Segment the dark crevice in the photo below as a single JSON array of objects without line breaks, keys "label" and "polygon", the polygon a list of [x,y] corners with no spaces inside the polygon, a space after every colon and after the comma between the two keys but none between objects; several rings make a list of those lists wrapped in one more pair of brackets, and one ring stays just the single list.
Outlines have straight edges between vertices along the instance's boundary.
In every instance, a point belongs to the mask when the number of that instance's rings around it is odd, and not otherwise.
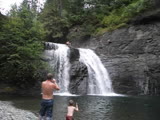
[{"label": "dark crevice", "polygon": [[130,21],[129,20],[128,24],[139,25],[151,24],[160,22],[160,9],[153,11],[149,11],[149,12],[144,14],[144,13],[136,17]]}]

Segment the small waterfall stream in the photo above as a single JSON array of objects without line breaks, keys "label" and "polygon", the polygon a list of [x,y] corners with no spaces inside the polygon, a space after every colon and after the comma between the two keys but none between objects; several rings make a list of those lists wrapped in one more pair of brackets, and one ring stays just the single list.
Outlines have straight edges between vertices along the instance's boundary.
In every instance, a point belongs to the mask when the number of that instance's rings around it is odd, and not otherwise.
[{"label": "small waterfall stream", "polygon": [[[112,93],[113,93],[111,81],[109,77],[108,73],[101,61],[99,57],[91,50],[89,49],[85,49],[79,48],[80,57],[79,61],[83,63],[87,66],[88,72],[88,77],[89,75],[88,82],[88,94],[95,95],[93,94],[100,95],[106,95]],[[68,88],[70,79],[70,77],[69,73],[71,65],[69,61],[69,58],[70,50],[68,46],[61,44],[51,43],[47,43],[49,47],[49,50],[45,50],[45,56],[48,60],[49,58],[49,64],[50,66],[56,74],[55,77],[56,78],[61,89],[59,92],[60,93],[65,94],[69,94]]]}]

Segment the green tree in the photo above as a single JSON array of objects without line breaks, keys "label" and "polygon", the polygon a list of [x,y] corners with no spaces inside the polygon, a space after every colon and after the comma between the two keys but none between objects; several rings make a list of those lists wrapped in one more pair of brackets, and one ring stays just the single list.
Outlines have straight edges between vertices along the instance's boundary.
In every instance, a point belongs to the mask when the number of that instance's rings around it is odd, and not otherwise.
[{"label": "green tree", "polygon": [[[74,40],[77,35],[80,35],[80,38],[87,38],[84,36],[89,36],[94,35],[101,34],[109,30],[113,30],[121,27],[126,25],[127,22],[136,15],[138,14],[147,8],[149,1],[150,0],[63,0],[47,0],[47,1],[41,15],[41,20],[44,24],[47,31],[46,38],[48,41],[64,43],[66,40],[72,38],[68,36],[74,36]],[[68,35],[69,31],[73,31],[72,28],[76,29],[75,32],[69,33],[73,35]],[[79,31],[79,33],[76,32]]]},{"label": "green tree", "polygon": [[56,1],[51,0],[47,0],[46,5],[45,3],[45,7],[42,12],[40,16],[41,16],[41,20],[44,24],[45,30],[47,31],[46,38],[49,41],[55,42],[59,42],[65,40],[66,38],[67,33],[68,35],[68,29],[69,31],[70,24],[69,22],[66,14],[68,14],[66,10],[63,9],[62,1],[54,0]]},{"label": "green tree", "polygon": [[24,88],[32,86],[35,84],[37,80],[37,75],[36,77],[37,70],[42,69],[43,65],[42,66],[42,62],[40,59],[43,48],[42,43],[43,39],[44,41],[44,36],[45,32],[43,28],[43,26],[38,20],[35,11],[29,7],[28,8],[29,4],[24,0],[21,6],[18,8],[14,5],[7,18],[7,20],[3,21],[2,28],[0,32],[0,61],[1,61],[0,65],[1,77],[1,81],[5,81],[14,85],[17,87]]}]

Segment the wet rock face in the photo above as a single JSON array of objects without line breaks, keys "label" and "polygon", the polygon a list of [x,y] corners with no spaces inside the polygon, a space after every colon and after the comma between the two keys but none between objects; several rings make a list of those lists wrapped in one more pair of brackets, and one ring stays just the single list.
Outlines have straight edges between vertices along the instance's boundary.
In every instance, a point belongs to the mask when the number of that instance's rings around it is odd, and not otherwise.
[{"label": "wet rock face", "polygon": [[80,40],[71,41],[73,46],[76,47],[89,48],[94,50],[99,56],[107,69],[112,80],[112,84],[115,91],[115,92],[119,93],[128,94],[143,94],[156,95],[160,95],[160,80],[159,82],[160,74],[160,69],[159,71],[160,63],[160,20],[154,21],[150,20],[147,24],[140,24],[144,21],[139,22],[137,21],[139,24],[135,25],[133,24],[131,25],[127,28],[123,28],[110,32],[107,33],[102,36],[85,41],[83,40],[84,44],[79,44],[82,43]]},{"label": "wet rock face", "polygon": [[159,80],[160,76],[160,64],[156,65],[158,64],[154,64],[150,66],[148,70],[147,72],[146,70],[146,75],[148,79],[147,78],[148,86],[148,92],[147,90],[148,94],[154,95],[157,95],[158,94],[159,96],[160,92],[160,84]]},{"label": "wet rock face", "polygon": [[86,66],[82,63],[81,63],[77,60],[78,61],[74,61],[71,66],[70,75],[70,80],[69,89],[70,93],[75,94],[80,94],[82,95],[87,94],[88,82],[88,71]]},{"label": "wet rock face", "polygon": [[[115,91],[117,92],[130,94],[159,94],[158,90],[154,91],[152,90],[153,86],[157,88],[157,87],[153,85],[156,85],[160,83],[152,83],[152,88],[150,83],[155,81],[150,75],[145,73],[150,73],[150,69],[152,69],[154,65],[155,66],[159,66],[160,62],[159,63],[160,51],[160,35],[158,31],[160,31],[160,23],[155,24],[141,25],[129,27],[129,28],[120,29],[115,31],[110,34],[108,33],[103,36],[100,40],[100,46],[94,50],[96,50],[96,51],[100,56],[107,69],[109,69],[110,74],[113,81],[113,86]],[[110,40],[110,43],[106,42]],[[156,74],[158,73],[154,73],[152,74]]]},{"label": "wet rock face", "polygon": [[80,56],[79,51],[80,50],[70,47],[70,54],[69,55],[70,63],[73,63],[74,61],[78,61]]},{"label": "wet rock face", "polygon": [[159,8],[160,4],[160,1],[158,0],[151,0],[152,4],[153,2],[154,7]]},{"label": "wet rock face", "polygon": [[82,94],[87,94],[88,78],[88,71],[86,65],[82,64],[84,63],[79,62],[79,56],[80,58],[79,50],[71,47],[70,50],[70,57],[69,55],[71,66],[70,71],[69,75],[70,73],[70,80],[69,89],[70,93],[75,94],[79,94],[84,95]]},{"label": "wet rock face", "polygon": [[55,50],[59,47],[55,45],[50,42],[45,42],[44,45],[45,50],[53,50],[51,49]]}]

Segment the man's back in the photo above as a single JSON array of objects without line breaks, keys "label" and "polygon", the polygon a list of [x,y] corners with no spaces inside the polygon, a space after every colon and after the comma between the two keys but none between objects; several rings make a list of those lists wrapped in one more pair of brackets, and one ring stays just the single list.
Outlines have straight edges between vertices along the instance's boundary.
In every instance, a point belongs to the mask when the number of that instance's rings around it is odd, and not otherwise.
[{"label": "man's back", "polygon": [[59,88],[56,83],[51,82],[50,80],[45,80],[47,81],[42,82],[42,98],[45,99],[53,99],[53,91],[54,89],[59,90]]},{"label": "man's back", "polygon": [[53,90],[56,89],[54,90],[58,90],[60,89],[57,84],[56,82],[57,81],[53,79],[53,75],[50,73],[48,73],[47,76],[47,80],[41,83],[43,84],[41,84],[42,94],[41,108],[40,111],[40,118],[38,119],[43,120],[44,120],[45,117],[46,119],[47,120],[52,120],[53,118],[52,119],[53,115],[53,102],[54,104],[53,95]]}]

